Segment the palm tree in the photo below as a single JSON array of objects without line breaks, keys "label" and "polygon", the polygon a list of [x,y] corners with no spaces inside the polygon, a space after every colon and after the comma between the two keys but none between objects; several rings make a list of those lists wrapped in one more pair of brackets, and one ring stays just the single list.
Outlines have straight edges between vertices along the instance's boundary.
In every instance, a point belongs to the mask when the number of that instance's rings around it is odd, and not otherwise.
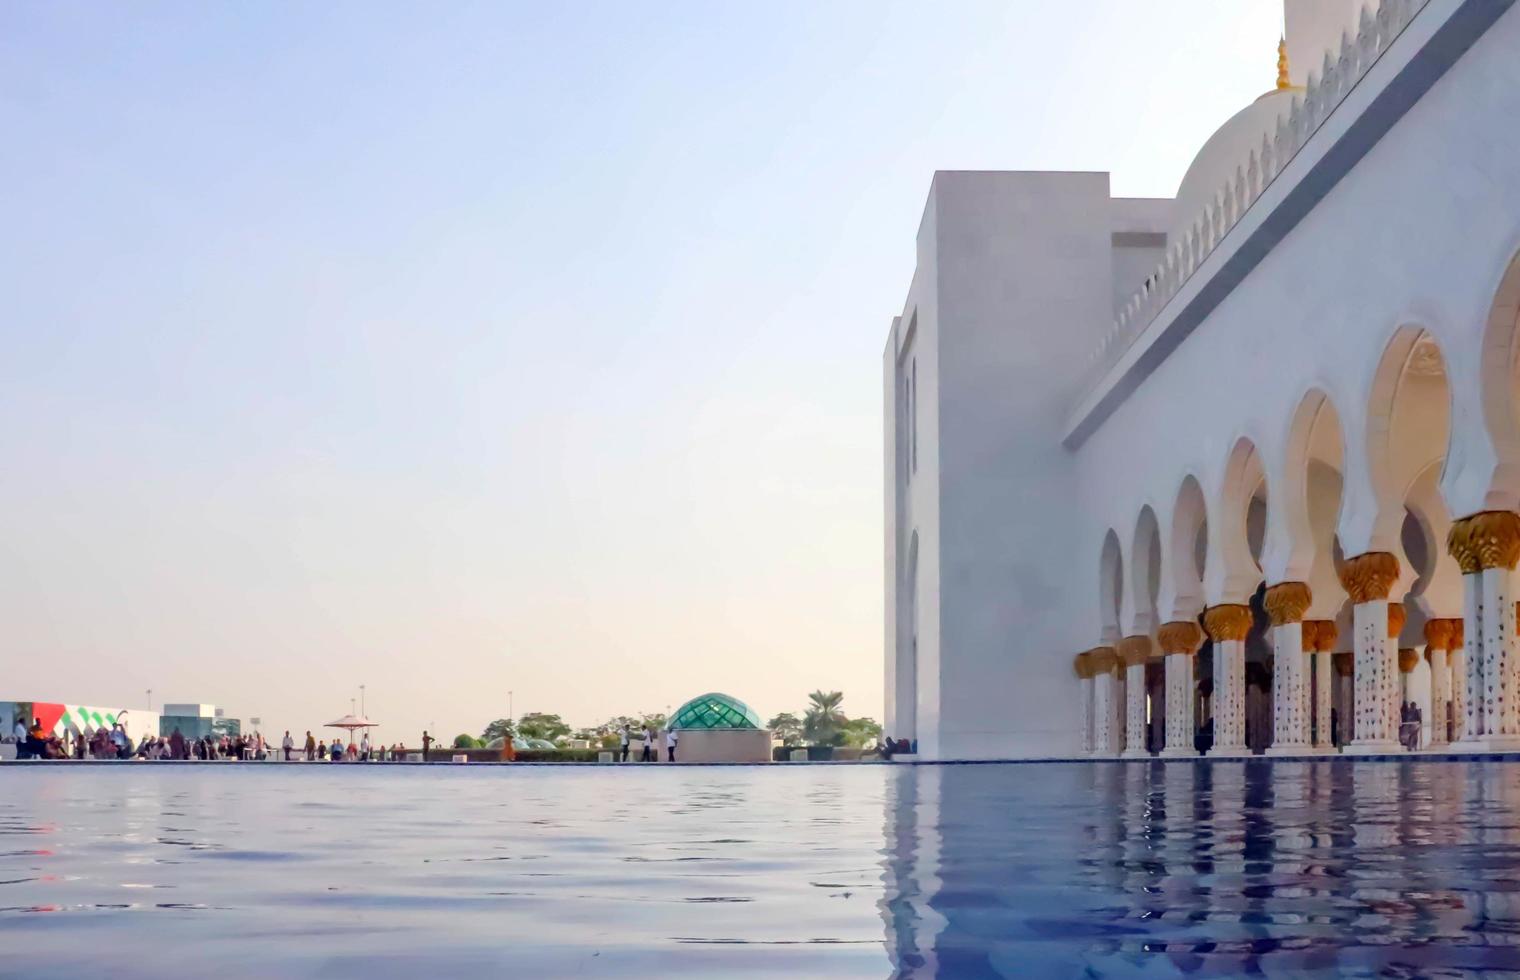
[{"label": "palm tree", "polygon": [[806,711],[803,725],[805,737],[815,745],[837,745],[847,719],[840,708],[843,698],[842,692],[825,692],[818,690],[809,695],[809,706]]}]

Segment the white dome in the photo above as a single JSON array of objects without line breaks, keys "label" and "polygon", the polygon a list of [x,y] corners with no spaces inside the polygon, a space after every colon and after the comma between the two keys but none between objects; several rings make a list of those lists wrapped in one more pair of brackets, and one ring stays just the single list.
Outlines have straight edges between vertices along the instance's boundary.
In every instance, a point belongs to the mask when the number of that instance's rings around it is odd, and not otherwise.
[{"label": "white dome", "polygon": [[1235,114],[1209,138],[1192,161],[1179,187],[1173,208],[1172,230],[1168,240],[1169,244],[1180,242],[1187,231],[1198,220],[1239,168],[1244,173],[1252,150],[1260,151],[1264,137],[1269,139],[1275,133],[1279,117],[1285,117],[1291,105],[1293,90],[1282,89],[1269,92]]}]

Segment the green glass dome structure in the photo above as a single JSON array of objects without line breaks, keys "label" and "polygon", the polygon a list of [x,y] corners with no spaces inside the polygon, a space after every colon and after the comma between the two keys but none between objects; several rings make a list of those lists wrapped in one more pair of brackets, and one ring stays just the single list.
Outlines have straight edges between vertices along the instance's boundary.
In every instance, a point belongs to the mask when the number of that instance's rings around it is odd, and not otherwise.
[{"label": "green glass dome structure", "polygon": [[759,730],[762,726],[760,720],[753,710],[737,699],[722,693],[708,693],[692,699],[680,706],[668,721],[669,728],[679,730]]}]

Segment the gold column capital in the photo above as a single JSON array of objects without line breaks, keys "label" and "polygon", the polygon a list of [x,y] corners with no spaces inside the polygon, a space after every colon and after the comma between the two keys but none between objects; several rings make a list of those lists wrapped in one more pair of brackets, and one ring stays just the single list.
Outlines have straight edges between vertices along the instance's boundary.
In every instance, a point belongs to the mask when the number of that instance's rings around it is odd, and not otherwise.
[{"label": "gold column capital", "polygon": [[1340,653],[1334,653],[1332,662],[1334,669],[1337,675],[1343,677],[1352,677],[1354,666],[1353,654],[1349,652],[1342,652]]},{"label": "gold column capital", "polygon": [[1338,572],[1340,581],[1355,604],[1387,599],[1394,583],[1398,578],[1400,567],[1396,556],[1387,552],[1369,552],[1345,560]]},{"label": "gold column capital", "polygon": [[1204,627],[1211,639],[1216,642],[1245,640],[1253,621],[1249,606],[1237,604],[1222,604],[1209,607],[1204,614]]},{"label": "gold column capital", "polygon": [[1407,620],[1407,611],[1403,603],[1389,602],[1387,607],[1388,631],[1387,635],[1391,639],[1398,639]]},{"label": "gold column capital", "polygon": [[1514,568],[1520,559],[1520,514],[1507,511],[1484,511],[1453,522],[1447,538],[1448,551],[1458,562],[1463,574],[1474,574],[1490,568]]},{"label": "gold column capital", "polygon": [[1453,631],[1450,650],[1462,649],[1465,645],[1465,620],[1460,618],[1451,620],[1453,627]]},{"label": "gold column capital", "polygon": [[1445,651],[1452,648],[1452,639],[1455,632],[1454,623],[1459,622],[1448,618],[1432,618],[1427,621],[1424,628],[1424,637],[1428,649]]},{"label": "gold column capital", "polygon": [[1117,663],[1117,658],[1115,648],[1111,646],[1098,646],[1088,651],[1086,655],[1089,659],[1089,663],[1093,671],[1093,677],[1112,671]]},{"label": "gold column capital", "polygon": [[1398,652],[1398,665],[1401,673],[1408,673],[1412,671],[1417,663],[1419,658],[1417,651],[1412,648],[1400,648]]},{"label": "gold column capital", "polygon": [[1309,649],[1310,632],[1312,626],[1313,648],[1316,652],[1329,653],[1334,652],[1334,647],[1338,638],[1338,629],[1334,620],[1317,620],[1304,622],[1305,638],[1305,650]]},{"label": "gold column capital", "polygon": [[1073,668],[1077,677],[1084,680],[1089,679],[1093,676],[1093,672],[1090,661],[1090,656],[1086,651],[1075,655],[1073,662]]},{"label": "gold column capital", "polygon": [[1188,621],[1174,621],[1163,624],[1158,631],[1157,641],[1165,654],[1191,655],[1199,649],[1203,641],[1203,632],[1197,623]]},{"label": "gold column capital", "polygon": [[1305,582],[1284,582],[1272,586],[1267,589],[1264,596],[1264,606],[1274,627],[1301,621],[1312,600],[1311,590]]},{"label": "gold column capital", "polygon": [[1144,635],[1133,635],[1122,638],[1117,647],[1117,653],[1121,661],[1126,668],[1132,666],[1144,664],[1149,657],[1153,649],[1151,637]]}]

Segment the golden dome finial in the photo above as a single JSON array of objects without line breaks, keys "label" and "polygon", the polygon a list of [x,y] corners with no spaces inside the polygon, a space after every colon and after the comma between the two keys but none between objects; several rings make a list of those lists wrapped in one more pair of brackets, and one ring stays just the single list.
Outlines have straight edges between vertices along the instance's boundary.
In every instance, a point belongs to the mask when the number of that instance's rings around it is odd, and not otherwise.
[{"label": "golden dome finial", "polygon": [[1277,68],[1278,72],[1276,86],[1277,90],[1284,90],[1292,87],[1289,75],[1288,53],[1285,36],[1280,38],[1278,49]]}]

